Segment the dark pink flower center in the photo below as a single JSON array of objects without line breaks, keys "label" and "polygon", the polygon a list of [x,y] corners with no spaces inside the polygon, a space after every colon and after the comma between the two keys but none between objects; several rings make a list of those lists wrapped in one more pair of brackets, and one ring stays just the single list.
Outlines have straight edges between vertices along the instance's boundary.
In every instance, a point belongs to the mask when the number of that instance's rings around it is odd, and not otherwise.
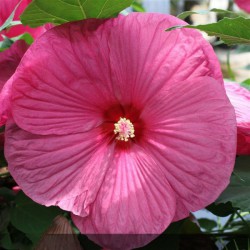
[{"label": "dark pink flower center", "polygon": [[103,132],[109,136],[112,142],[115,140],[118,147],[127,148],[131,143],[140,141],[144,130],[144,123],[140,117],[140,109],[134,106],[130,105],[124,106],[117,104],[118,105],[113,105],[108,108],[103,114],[104,123],[102,125]]}]

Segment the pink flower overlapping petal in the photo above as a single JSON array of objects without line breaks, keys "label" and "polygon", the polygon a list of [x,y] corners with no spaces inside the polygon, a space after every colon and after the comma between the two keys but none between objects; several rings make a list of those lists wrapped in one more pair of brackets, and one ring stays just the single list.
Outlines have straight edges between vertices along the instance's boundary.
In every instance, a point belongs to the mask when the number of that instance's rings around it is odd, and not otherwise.
[{"label": "pink flower overlapping petal", "polygon": [[[4,125],[9,115],[10,107],[10,98],[12,86],[12,80],[8,81],[14,73],[22,58],[29,46],[26,44],[24,40],[18,40],[8,49],[0,53],[0,126]],[[8,82],[8,84],[4,84]]]},{"label": "pink flower overlapping petal", "polygon": [[249,155],[250,153],[250,112],[249,114],[250,106],[250,91],[236,83],[232,82],[225,82],[225,84],[226,92],[228,96],[230,101],[234,107],[236,115],[237,123],[237,154],[240,155]]},{"label": "pink flower overlapping petal", "polygon": [[250,13],[250,0],[235,0],[235,2],[238,6],[240,8],[248,13]]}]

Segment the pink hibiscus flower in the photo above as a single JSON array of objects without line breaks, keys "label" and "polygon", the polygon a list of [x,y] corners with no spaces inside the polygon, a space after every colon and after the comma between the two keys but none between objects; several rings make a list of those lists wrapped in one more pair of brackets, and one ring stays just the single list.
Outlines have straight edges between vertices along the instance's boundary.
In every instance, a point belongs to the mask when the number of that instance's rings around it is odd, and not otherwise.
[{"label": "pink hibiscus flower", "polygon": [[[15,37],[22,34],[26,32],[30,33],[33,37],[34,38],[38,37],[40,35],[45,31],[44,27],[32,28],[20,24],[12,27],[10,29],[6,30],[0,32],[0,41],[3,40],[2,34],[10,38]],[[10,15],[20,1],[21,0],[1,0],[0,3],[0,25],[2,25]],[[19,18],[22,13],[27,6],[33,0],[22,0],[22,1],[16,10],[14,18],[15,21],[20,20]]]},{"label": "pink hibiscus flower", "polygon": [[249,13],[250,13],[250,0],[235,0],[235,2],[239,7],[240,8],[245,11]]},{"label": "pink hibiscus flower", "polygon": [[[11,173],[22,190],[35,201],[47,206],[55,205],[72,212],[72,217],[78,228],[92,239],[107,248],[118,249],[129,249],[143,245],[164,231],[174,218],[177,220],[188,216],[189,212],[198,210],[213,202],[228,184],[234,163],[236,147],[236,122],[234,110],[226,96],[219,64],[211,47],[197,31],[189,30],[164,31],[170,26],[184,24],[180,19],[166,15],[137,13],[106,20],[97,20],[93,19],[65,24],[52,29],[36,40],[24,56],[13,78],[12,114],[13,118],[7,121],[5,151]],[[133,240],[124,238],[114,241],[111,234],[134,234]],[[110,234],[105,236],[99,234]]]},{"label": "pink hibiscus flower", "polygon": [[225,84],[226,92],[231,102],[235,109],[236,116],[237,122],[237,154],[240,155],[249,155],[250,153],[250,91],[236,83],[225,82]]},{"label": "pink hibiscus flower", "polygon": [[[10,98],[11,88],[12,82],[7,80],[12,76],[15,71],[28,47],[24,40],[19,40],[14,43],[10,48],[0,53],[0,126],[4,125],[8,117],[10,106]],[[5,83],[8,81],[7,85]]]}]

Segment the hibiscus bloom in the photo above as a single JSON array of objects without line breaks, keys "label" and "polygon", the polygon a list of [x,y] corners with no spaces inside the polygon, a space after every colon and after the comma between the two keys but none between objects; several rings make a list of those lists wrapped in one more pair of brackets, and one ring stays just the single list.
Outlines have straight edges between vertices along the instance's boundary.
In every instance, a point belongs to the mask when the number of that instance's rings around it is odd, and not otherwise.
[{"label": "hibiscus bloom", "polygon": [[240,155],[249,155],[250,153],[250,91],[236,83],[229,82],[225,82],[225,84],[226,92],[228,96],[230,101],[234,107],[236,115],[237,123],[237,154]]},{"label": "hibiscus bloom", "polygon": [[239,7],[240,8],[245,11],[249,13],[250,13],[250,0],[235,0],[235,2]]},{"label": "hibiscus bloom", "polygon": [[[19,40],[14,43],[10,48],[0,53],[0,126],[4,125],[7,119],[8,115],[10,102],[9,98],[11,91],[11,83],[12,82],[7,80],[12,76],[15,71],[28,47],[24,40]],[[4,84],[8,81],[8,84]]]},{"label": "hibiscus bloom", "polygon": [[[136,13],[112,19],[104,20],[93,19],[65,24],[51,29],[34,42],[24,56],[13,78],[12,118],[7,121],[5,151],[11,173],[24,192],[37,202],[48,206],[55,205],[72,212],[73,219],[78,228],[104,247],[115,249],[130,249],[144,244],[164,231],[172,221],[186,217],[190,211],[196,211],[213,202],[228,184],[234,163],[236,147],[236,122],[233,108],[226,96],[218,61],[210,46],[199,33],[193,30],[177,30],[170,32],[164,32],[169,26],[186,24],[177,18],[168,15]],[[141,234],[130,240],[109,241],[109,237],[96,237],[92,234]],[[154,234],[147,238],[144,234]]]},{"label": "hibiscus bloom", "polygon": [[[38,37],[40,35],[45,31],[43,27],[33,28],[20,24],[12,27],[9,29],[0,32],[0,41],[3,40],[2,34],[10,38],[18,36],[26,32],[30,33],[33,37],[34,38]],[[17,5],[20,1],[21,0],[1,0],[0,3],[0,26],[4,23],[11,14]],[[14,21],[18,21],[20,20],[20,16],[29,3],[33,0],[22,0],[15,12]]]}]

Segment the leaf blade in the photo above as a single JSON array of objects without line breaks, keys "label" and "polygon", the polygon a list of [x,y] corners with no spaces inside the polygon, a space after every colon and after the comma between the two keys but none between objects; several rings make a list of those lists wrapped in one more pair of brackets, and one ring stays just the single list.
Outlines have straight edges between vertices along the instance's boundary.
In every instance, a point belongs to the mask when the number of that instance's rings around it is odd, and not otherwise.
[{"label": "leaf blade", "polygon": [[62,23],[90,18],[107,18],[113,16],[132,4],[133,0],[98,0],[100,1],[86,0],[34,0],[26,9],[21,17],[21,20],[24,25],[28,25],[32,27],[37,27],[45,24],[46,23],[62,24]]},{"label": "leaf blade", "polygon": [[250,45],[250,19],[244,18],[243,17],[229,18],[226,17],[216,23],[209,24],[203,25],[194,25],[176,26],[170,27],[165,31],[169,31],[180,28],[191,28],[206,32],[209,36],[218,36],[225,43],[229,45],[241,44],[245,44]]},{"label": "leaf blade", "polygon": [[17,195],[15,201],[16,205],[10,209],[11,219],[11,223],[19,230],[27,234],[40,234],[44,232],[48,227],[56,216],[62,213],[63,211],[56,207],[47,207],[40,205],[36,203],[26,196],[24,194],[21,190]]},{"label": "leaf blade", "polygon": [[216,201],[217,204],[222,203],[231,202],[233,206],[239,208],[243,211],[249,211],[250,209],[250,176],[249,167],[250,157],[248,156],[241,156],[236,159],[236,163],[234,173],[232,174],[229,186],[226,189],[220,196]]}]

